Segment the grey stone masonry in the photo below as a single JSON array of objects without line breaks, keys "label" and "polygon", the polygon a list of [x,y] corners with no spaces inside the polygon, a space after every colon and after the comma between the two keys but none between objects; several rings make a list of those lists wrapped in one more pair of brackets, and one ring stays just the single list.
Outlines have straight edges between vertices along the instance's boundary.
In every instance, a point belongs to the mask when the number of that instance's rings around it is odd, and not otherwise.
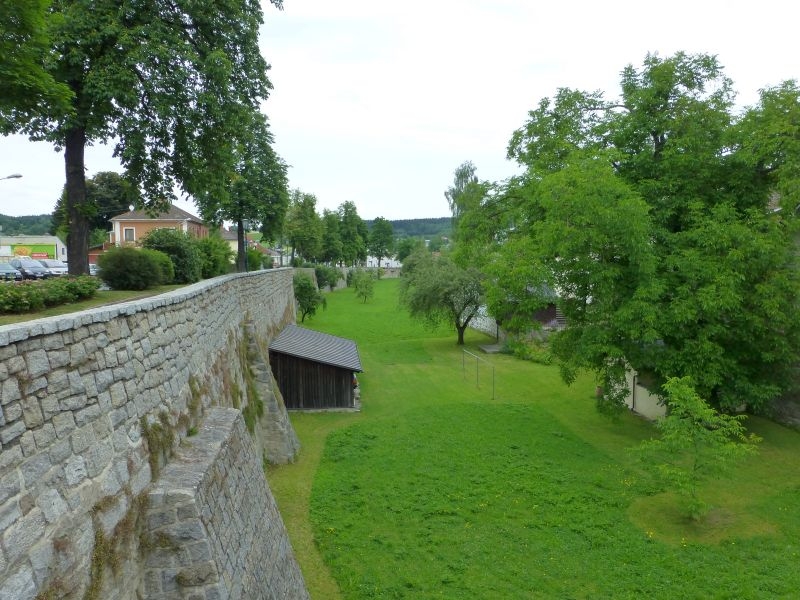
[{"label": "grey stone masonry", "polygon": [[199,433],[185,441],[150,492],[147,530],[154,547],[147,558],[146,597],[151,600],[227,597],[231,600],[252,599],[304,599],[308,596],[276,505],[268,489],[259,458],[240,412],[233,409],[212,409],[207,413]]},{"label": "grey stone masonry", "polygon": [[[235,419],[225,428],[232,450],[218,450],[212,462],[190,437],[220,407],[247,409],[252,399],[248,398],[248,342],[254,337],[263,345],[295,318],[291,268],[216,277],[160,296],[0,327],[0,599],[31,600],[37,597],[124,600],[147,597],[149,589],[159,589],[164,598],[194,598],[277,597],[260,585],[286,586],[283,575],[269,570],[291,568],[293,561],[281,521],[259,466],[268,448],[295,447],[256,438],[254,450],[239,438]],[[179,449],[182,462],[192,462],[192,448],[198,452],[197,464],[206,464],[213,472],[202,476],[219,488],[194,488],[205,500],[180,512],[186,527],[175,532],[174,540],[194,561],[153,582],[153,555],[140,544],[140,529],[157,525],[158,512],[145,508],[149,490]],[[235,504],[234,500],[262,509],[269,534],[283,537],[268,544],[271,557],[251,573],[250,553],[260,557],[263,538],[249,505]],[[218,530],[208,514],[193,517],[185,511],[209,510],[236,510],[235,514],[214,514],[226,526]],[[261,537],[227,534],[244,524]],[[285,421],[278,427],[259,426],[278,435],[287,430]],[[207,596],[183,592],[208,587]],[[246,462],[228,463],[230,451]],[[243,477],[256,479],[244,486]]]}]

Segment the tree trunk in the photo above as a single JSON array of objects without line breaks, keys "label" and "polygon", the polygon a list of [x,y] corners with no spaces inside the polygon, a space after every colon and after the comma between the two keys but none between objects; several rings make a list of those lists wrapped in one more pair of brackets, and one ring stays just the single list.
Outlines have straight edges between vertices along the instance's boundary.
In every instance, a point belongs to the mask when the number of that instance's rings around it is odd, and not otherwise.
[{"label": "tree trunk", "polygon": [[243,222],[240,218],[237,222],[237,263],[236,261],[237,272],[246,272],[248,267],[247,262],[247,250],[245,242],[246,233],[244,230]]},{"label": "tree trunk", "polygon": [[467,325],[465,324],[460,326],[457,322],[456,327],[458,336],[457,345],[464,345],[464,335]]},{"label": "tree trunk", "polygon": [[69,274],[74,275],[88,274],[89,221],[85,214],[86,194],[84,155],[86,140],[86,135],[84,127],[76,127],[66,132],[65,141],[66,201],[68,224],[68,234],[66,242]]}]

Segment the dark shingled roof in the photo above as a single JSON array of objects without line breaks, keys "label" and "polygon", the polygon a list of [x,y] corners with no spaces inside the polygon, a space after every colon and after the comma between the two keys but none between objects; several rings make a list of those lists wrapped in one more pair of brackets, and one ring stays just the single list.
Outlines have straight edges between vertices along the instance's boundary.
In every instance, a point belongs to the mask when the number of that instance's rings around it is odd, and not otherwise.
[{"label": "dark shingled roof", "polygon": [[303,328],[289,324],[270,344],[268,350],[358,372],[363,371],[356,343],[351,340]]},{"label": "dark shingled roof", "polygon": [[180,221],[192,221],[203,224],[201,219],[174,205],[170,204],[168,211],[151,214],[144,210],[134,210],[118,215],[109,220],[115,221],[138,220],[157,220]]}]

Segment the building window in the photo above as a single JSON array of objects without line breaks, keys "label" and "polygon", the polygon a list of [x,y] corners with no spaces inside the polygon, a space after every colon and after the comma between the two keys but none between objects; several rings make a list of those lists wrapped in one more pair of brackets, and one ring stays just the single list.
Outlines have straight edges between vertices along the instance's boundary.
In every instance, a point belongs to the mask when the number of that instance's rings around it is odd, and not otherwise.
[{"label": "building window", "polygon": [[124,241],[127,242],[131,242],[135,241],[135,228],[124,228]]}]

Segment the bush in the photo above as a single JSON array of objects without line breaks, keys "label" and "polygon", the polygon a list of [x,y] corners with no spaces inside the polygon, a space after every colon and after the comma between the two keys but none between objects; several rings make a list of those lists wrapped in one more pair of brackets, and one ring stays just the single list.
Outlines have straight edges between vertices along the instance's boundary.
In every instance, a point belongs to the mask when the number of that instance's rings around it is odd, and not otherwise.
[{"label": "bush", "polygon": [[143,247],[163,252],[169,256],[173,264],[174,270],[174,283],[193,283],[201,279],[203,258],[196,240],[186,233],[171,229],[156,229],[147,234],[143,240]]},{"label": "bush", "polygon": [[228,273],[231,269],[231,260],[234,255],[229,244],[218,235],[211,235],[208,237],[197,240],[197,245],[200,251],[202,260],[201,271],[202,278],[209,278]]},{"label": "bush", "polygon": [[29,282],[13,285],[0,285],[0,313],[12,313],[16,314],[36,311],[48,306],[55,306],[93,297],[99,286],[97,279],[89,276],[81,276],[77,277],[66,277],[34,282]]},{"label": "bush", "polygon": [[340,279],[344,277],[339,269],[325,265],[316,265],[315,268],[316,279],[320,289],[328,287],[332,292]]},{"label": "bush", "polygon": [[145,252],[132,247],[116,247],[99,256],[100,277],[111,289],[124,290],[142,290],[163,283],[164,272],[163,259],[157,258],[154,252]]},{"label": "bush", "polygon": [[361,299],[365,304],[374,294],[374,279],[372,273],[362,269],[358,269],[353,272],[351,279],[352,286],[354,287],[357,298]]},{"label": "bush", "polygon": [[170,284],[175,278],[174,266],[169,256],[163,252],[147,248],[143,248],[138,251],[145,254],[151,258],[156,268],[157,276],[157,280],[155,285],[161,285]]},{"label": "bush", "polygon": [[246,252],[247,252],[247,271],[254,271],[262,269],[263,265],[263,260],[267,257],[259,251],[253,248],[248,248]]}]

